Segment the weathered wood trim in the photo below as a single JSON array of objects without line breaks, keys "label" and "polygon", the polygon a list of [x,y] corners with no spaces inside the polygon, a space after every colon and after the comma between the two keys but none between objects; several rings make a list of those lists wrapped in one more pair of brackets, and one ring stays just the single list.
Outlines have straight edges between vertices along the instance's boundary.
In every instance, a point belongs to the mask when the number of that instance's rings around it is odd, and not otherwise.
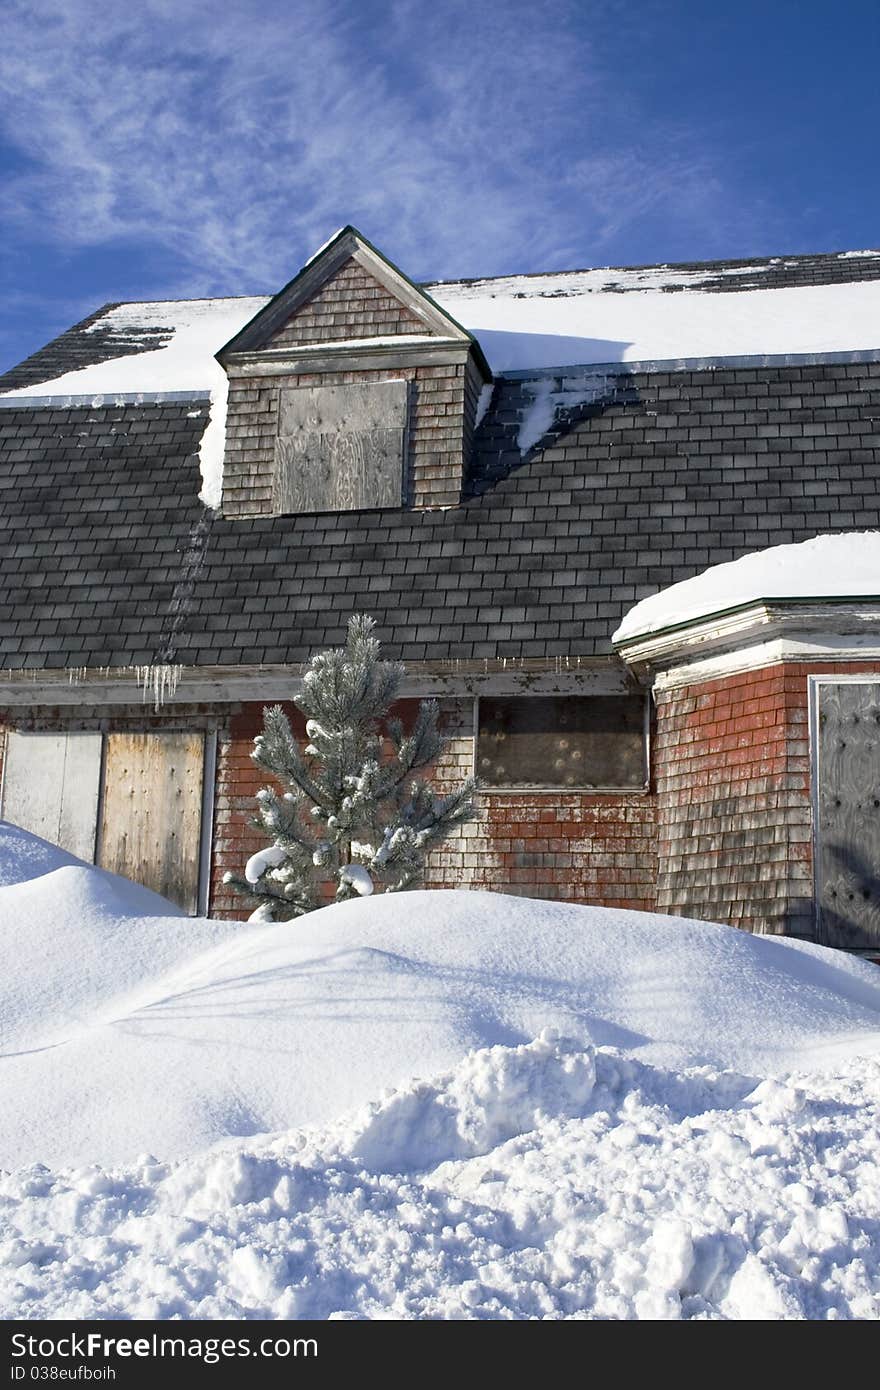
[{"label": "weathered wood trim", "polygon": [[655,675],[652,688],[657,692],[672,690],[693,684],[720,679],[778,664],[828,661],[851,663],[880,660],[880,639],[866,638],[859,641],[827,633],[818,635],[792,634],[784,638],[761,642],[736,650],[662,670]]},{"label": "weathered wood trim", "polygon": [[[620,661],[613,658],[543,660],[538,659],[408,662],[402,698],[436,695],[442,697],[471,696],[479,693],[501,695],[586,693],[609,694],[631,692],[639,686]],[[11,672],[0,675],[0,706],[30,710],[43,705],[57,706],[140,705],[149,713],[153,706],[145,707],[143,683],[131,667],[72,673],[66,670]],[[244,701],[289,699],[297,690],[306,666],[300,665],[182,668],[175,690],[168,690],[163,707]]]},{"label": "weathered wood trim", "polygon": [[378,343],[365,340],[363,347],[353,347],[348,342],[336,348],[329,342],[250,354],[234,354],[227,359],[226,366],[243,377],[254,378],[277,376],[294,376],[324,372],[382,370],[392,366],[399,368],[427,366],[461,365],[467,361],[469,346],[455,342],[435,340],[416,344]]},{"label": "weathered wood trim", "polygon": [[209,912],[213,857],[214,816],[216,796],[217,762],[217,731],[205,731],[200,835],[199,880],[197,902],[197,915],[207,916]]},{"label": "weathered wood trim", "polygon": [[817,654],[830,643],[847,647],[859,655],[866,641],[880,646],[880,598],[840,600],[762,600],[658,632],[617,642],[614,647],[622,660],[643,678],[711,656],[717,656],[776,640],[786,640],[815,646]]}]

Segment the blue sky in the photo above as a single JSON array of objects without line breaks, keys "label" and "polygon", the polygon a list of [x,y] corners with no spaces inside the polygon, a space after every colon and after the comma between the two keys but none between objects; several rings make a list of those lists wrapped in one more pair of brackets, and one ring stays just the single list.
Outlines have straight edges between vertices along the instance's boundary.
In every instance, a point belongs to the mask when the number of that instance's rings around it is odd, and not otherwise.
[{"label": "blue sky", "polygon": [[880,246],[877,132],[880,127],[880,6],[876,0],[728,0],[551,0],[286,0],[210,0],[146,0],[110,7],[105,0],[3,0],[0,66],[0,367],[8,366],[106,300],[271,292],[340,224],[352,221],[415,279]]}]

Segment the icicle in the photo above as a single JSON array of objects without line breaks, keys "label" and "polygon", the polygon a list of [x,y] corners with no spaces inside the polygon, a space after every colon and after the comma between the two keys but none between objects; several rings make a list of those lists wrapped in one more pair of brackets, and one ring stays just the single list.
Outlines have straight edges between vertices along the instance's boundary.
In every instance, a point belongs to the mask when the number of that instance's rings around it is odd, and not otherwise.
[{"label": "icicle", "polygon": [[138,687],[142,690],[143,703],[152,698],[155,711],[159,712],[167,700],[172,699],[182,676],[183,666],[179,664],[156,663],[149,665],[135,666],[135,670]]}]

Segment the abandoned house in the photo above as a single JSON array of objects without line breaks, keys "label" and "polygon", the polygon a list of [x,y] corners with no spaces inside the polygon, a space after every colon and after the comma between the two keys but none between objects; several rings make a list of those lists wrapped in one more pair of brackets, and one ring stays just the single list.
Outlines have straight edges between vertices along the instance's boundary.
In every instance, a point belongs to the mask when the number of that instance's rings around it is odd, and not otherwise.
[{"label": "abandoned house", "polygon": [[[221,881],[263,842],[247,821],[260,777],[249,756],[265,703],[289,700],[310,654],[341,642],[352,611],[372,613],[386,654],[407,663],[409,696],[437,695],[450,739],[438,779],[475,771],[481,782],[478,819],[434,853],[428,886],[478,888],[689,915],[875,953],[880,943],[880,584],[859,534],[880,527],[880,251],[603,270],[416,285],[352,227],[343,229],[274,297],[106,305],[0,378],[0,740],[3,817],[167,895],[189,911],[239,917],[249,911]],[[778,568],[754,559],[785,545]]]}]

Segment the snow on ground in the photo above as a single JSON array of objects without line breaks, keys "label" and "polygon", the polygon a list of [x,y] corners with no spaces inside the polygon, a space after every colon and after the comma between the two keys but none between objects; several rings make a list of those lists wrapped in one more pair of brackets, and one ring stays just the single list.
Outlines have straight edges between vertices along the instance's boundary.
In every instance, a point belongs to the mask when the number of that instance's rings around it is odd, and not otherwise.
[{"label": "snow on ground", "polygon": [[784,599],[869,597],[880,600],[880,531],[824,535],[799,543],[776,546],[745,555],[734,561],[714,566],[689,579],[670,586],[638,602],[626,615],[611,639],[617,643],[761,600]]},{"label": "snow on ground", "polygon": [[382,895],[329,908],[295,924],[249,925],[183,918],[147,891],[81,864],[7,829],[0,855],[17,866],[0,889],[0,1017],[5,1045],[0,1078],[0,1220],[0,1311],[18,1317],[875,1317],[880,1310],[880,974],[874,966],[813,946],[745,935],[714,924],[464,892]]}]

